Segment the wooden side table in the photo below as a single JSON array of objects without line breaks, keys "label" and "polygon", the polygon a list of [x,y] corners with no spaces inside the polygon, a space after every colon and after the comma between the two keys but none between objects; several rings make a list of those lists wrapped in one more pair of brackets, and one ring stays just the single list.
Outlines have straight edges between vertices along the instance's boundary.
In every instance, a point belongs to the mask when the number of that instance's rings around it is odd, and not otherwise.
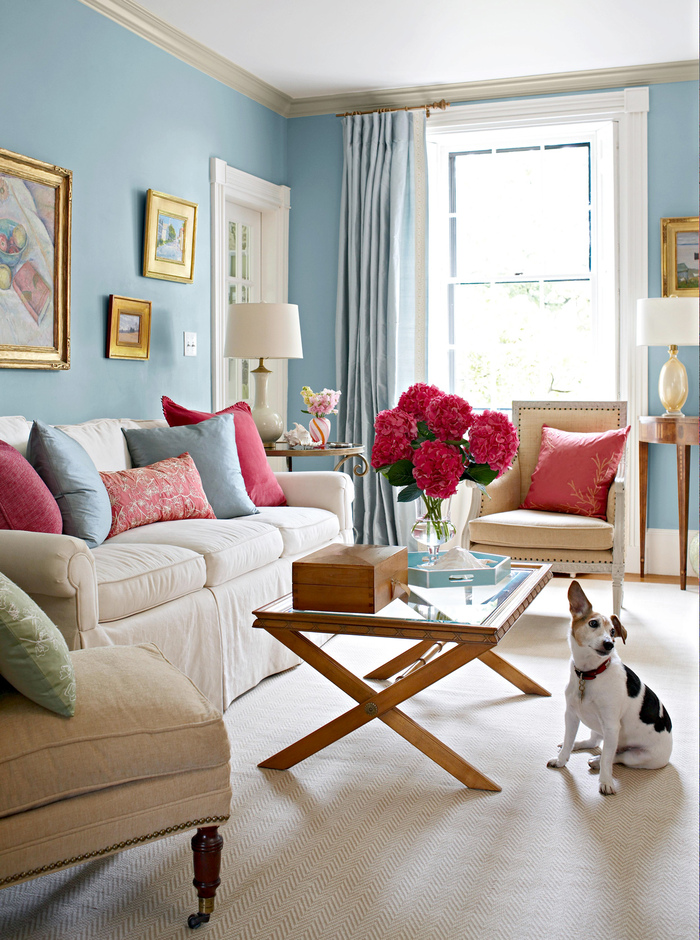
[{"label": "wooden side table", "polygon": [[306,447],[301,446],[291,447],[283,442],[278,444],[265,444],[265,452],[268,457],[285,457],[288,471],[292,471],[292,458],[313,457],[332,457],[336,462],[333,469],[337,471],[345,461],[351,458],[356,458],[361,462],[352,469],[356,476],[365,476],[369,469],[369,465],[364,455],[364,446],[351,444],[345,445],[328,445],[324,448]]},{"label": "wooden side table", "polygon": [[679,525],[680,570],[680,590],[686,590],[687,547],[689,506],[689,473],[690,447],[699,443],[698,416],[640,416],[639,421],[640,509],[640,577],[644,576],[647,511],[648,461],[648,443],[675,444],[677,449],[677,466]]}]

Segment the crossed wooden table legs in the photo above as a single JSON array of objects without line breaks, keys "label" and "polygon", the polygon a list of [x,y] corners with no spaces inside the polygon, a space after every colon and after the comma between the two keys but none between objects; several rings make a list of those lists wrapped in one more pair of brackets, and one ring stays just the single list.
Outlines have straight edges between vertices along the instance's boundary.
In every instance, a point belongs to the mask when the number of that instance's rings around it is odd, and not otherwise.
[{"label": "crossed wooden table legs", "polygon": [[[427,640],[421,641],[367,675],[365,679],[382,680],[407,670],[406,674],[378,692],[334,659],[300,632],[265,625],[266,630],[358,703],[348,711],[259,764],[263,768],[286,770],[377,717],[469,788],[500,791],[500,787],[398,708],[400,704],[472,660],[477,658],[525,693],[547,696],[551,694],[492,651],[493,644],[461,643],[447,650],[442,650],[436,658],[428,659],[426,655],[437,643]],[[414,664],[420,664],[414,669],[409,669]]]}]

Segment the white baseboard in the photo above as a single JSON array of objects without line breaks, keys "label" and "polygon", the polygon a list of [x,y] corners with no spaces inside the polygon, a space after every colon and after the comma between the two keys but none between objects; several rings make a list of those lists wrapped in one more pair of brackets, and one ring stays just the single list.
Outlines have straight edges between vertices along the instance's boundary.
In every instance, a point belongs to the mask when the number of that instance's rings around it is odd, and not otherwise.
[{"label": "white baseboard", "polygon": [[[675,529],[648,529],[646,539],[646,558],[645,573],[660,575],[679,575],[680,557],[678,531]],[[631,563],[626,566],[630,571],[639,571],[638,555],[636,559],[627,559]],[[688,576],[696,576],[688,559],[687,572]],[[689,544],[695,535],[697,531],[689,531]]]}]

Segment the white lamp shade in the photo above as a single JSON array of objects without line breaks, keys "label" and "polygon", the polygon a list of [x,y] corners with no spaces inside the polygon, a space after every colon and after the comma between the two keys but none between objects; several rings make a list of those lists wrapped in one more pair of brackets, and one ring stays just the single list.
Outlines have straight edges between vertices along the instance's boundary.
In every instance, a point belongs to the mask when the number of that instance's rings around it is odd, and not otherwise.
[{"label": "white lamp shade", "polygon": [[699,344],[700,311],[700,301],[696,298],[667,297],[643,299],[637,301],[637,345],[654,346],[686,346]]},{"label": "white lamp shade", "polygon": [[286,359],[303,357],[298,306],[293,304],[273,303],[244,303],[230,305],[226,337],[223,356],[228,358],[261,359],[267,358]]}]

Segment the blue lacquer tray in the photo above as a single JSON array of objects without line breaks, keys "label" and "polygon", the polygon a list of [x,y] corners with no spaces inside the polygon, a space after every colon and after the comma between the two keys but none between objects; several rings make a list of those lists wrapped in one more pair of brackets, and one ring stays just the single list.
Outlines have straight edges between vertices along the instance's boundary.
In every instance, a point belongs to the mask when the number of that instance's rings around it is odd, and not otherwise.
[{"label": "blue lacquer tray", "polygon": [[470,553],[477,558],[487,563],[488,568],[470,569],[433,569],[419,566],[425,556],[425,552],[408,552],[408,583],[427,588],[440,588],[490,584],[494,584],[510,575],[511,565],[511,557],[475,552]]}]

